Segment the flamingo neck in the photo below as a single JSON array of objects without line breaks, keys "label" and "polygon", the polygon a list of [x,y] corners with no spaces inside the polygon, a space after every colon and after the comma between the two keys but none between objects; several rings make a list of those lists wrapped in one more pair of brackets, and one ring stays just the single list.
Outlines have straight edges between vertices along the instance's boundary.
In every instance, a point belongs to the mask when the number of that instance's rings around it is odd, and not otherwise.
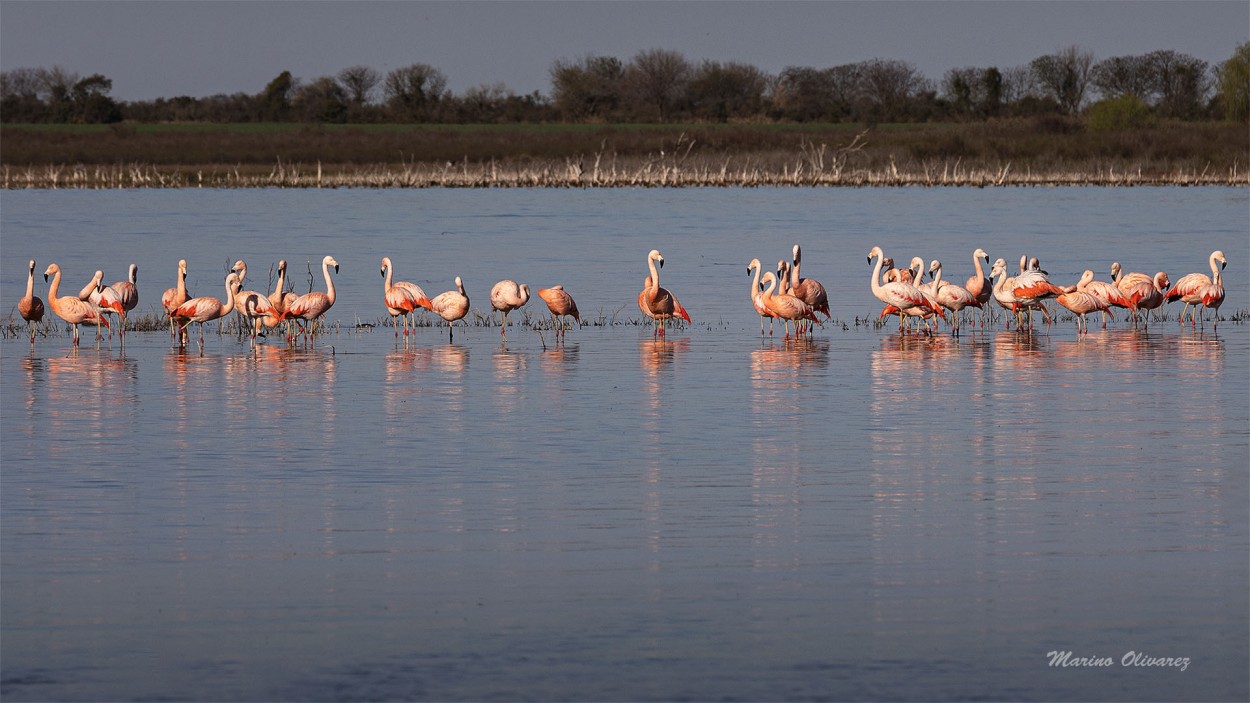
[{"label": "flamingo neck", "polygon": [[26,290],[26,297],[29,298],[33,297],[34,283],[33,275],[34,271],[32,267],[28,273],[28,280]]},{"label": "flamingo neck", "polygon": [[330,274],[327,262],[323,261],[323,273],[327,287],[327,297],[332,304],[335,299],[335,290],[332,278]]},{"label": "flamingo neck", "polygon": [[49,288],[48,296],[50,301],[55,301],[58,297],[57,295],[61,278],[61,271],[58,269],[53,275]]},{"label": "flamingo neck", "polygon": [[659,289],[658,272],[654,259],[648,256],[648,262],[651,280],[651,286],[647,289],[648,299],[654,301],[658,296]]},{"label": "flamingo neck", "polygon": [[880,276],[883,263],[883,254],[879,253],[876,257],[876,263],[875,263],[871,278],[871,289],[875,295],[877,293],[881,290]]},{"label": "flamingo neck", "polygon": [[221,309],[219,317],[224,317],[231,312],[232,312],[235,306],[235,295],[238,289],[233,289],[228,281],[226,284],[226,295],[223,307]]}]

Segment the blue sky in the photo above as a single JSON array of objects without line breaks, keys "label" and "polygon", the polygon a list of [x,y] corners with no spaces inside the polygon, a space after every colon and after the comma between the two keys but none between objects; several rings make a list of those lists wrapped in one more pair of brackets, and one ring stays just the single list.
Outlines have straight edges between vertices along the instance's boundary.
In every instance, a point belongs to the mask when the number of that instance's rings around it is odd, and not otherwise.
[{"label": "blue sky", "polygon": [[1073,44],[1091,51],[1097,59],[1169,48],[1216,64],[1228,58],[1239,43],[1250,41],[1250,0],[1114,1],[944,0],[877,2],[562,1],[359,2],[298,0],[237,2],[98,0],[88,1],[0,0],[0,68],[61,66],[83,76],[99,72],[113,80],[113,97],[123,100],[258,91],[283,70],[308,81],[360,63],[384,72],[418,62],[435,66],[447,76],[449,88],[458,93],[475,86],[501,83],[516,93],[550,92],[549,68],[557,58],[577,59],[589,54],[610,55],[626,60],[641,50],[660,48],[681,51],[689,60],[741,61],[775,74],[788,65],[825,67],[875,58],[907,60],[936,82],[950,68],[968,66],[1010,68]]}]

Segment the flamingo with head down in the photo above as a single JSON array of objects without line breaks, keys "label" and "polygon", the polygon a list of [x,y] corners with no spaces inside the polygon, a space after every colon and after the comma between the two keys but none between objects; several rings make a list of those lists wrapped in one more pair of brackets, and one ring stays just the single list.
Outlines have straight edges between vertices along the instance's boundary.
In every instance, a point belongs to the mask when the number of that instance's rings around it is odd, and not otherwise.
[{"label": "flamingo with head down", "polygon": [[560,318],[571,317],[580,324],[579,311],[573,298],[564,289],[562,285],[554,285],[549,288],[537,290],[537,294],[547,305],[549,310],[552,314],[556,340],[558,342],[566,337],[567,329],[562,326]]},{"label": "flamingo with head down", "polygon": [[490,298],[492,309],[501,313],[501,338],[506,338],[507,314],[512,311],[523,307],[528,301],[530,297],[530,290],[527,284],[517,284],[514,280],[506,279],[498,282],[493,286],[490,292]]}]

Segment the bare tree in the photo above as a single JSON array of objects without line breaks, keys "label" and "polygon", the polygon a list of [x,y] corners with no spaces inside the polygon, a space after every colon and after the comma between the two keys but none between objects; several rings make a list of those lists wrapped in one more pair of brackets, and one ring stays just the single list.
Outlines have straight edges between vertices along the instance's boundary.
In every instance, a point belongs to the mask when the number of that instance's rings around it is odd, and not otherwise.
[{"label": "bare tree", "polygon": [[577,61],[562,59],[555,61],[550,71],[552,82],[553,100],[557,109],[571,119],[607,118],[615,114],[620,105],[623,91],[624,69],[618,58],[605,56],[587,56]]},{"label": "bare tree", "polygon": [[349,102],[358,107],[372,102],[374,93],[382,78],[380,73],[371,67],[360,65],[344,68],[337,76],[338,81],[346,92]]},{"label": "bare tree", "polygon": [[1093,54],[1073,45],[1054,54],[1044,55],[1033,60],[1030,64],[1034,77],[1047,96],[1053,98],[1065,113],[1074,114],[1080,110],[1086,96],[1093,64]]},{"label": "bare tree", "polygon": [[1213,84],[1209,71],[1208,63],[1192,56],[1169,50],[1159,50],[1144,56],[1151,78],[1151,86],[1158,97],[1157,107],[1164,116],[1187,118],[1196,116],[1200,113]]},{"label": "bare tree", "polygon": [[323,76],[309,83],[300,86],[295,90],[291,101],[293,112],[300,121],[315,123],[341,123],[346,120],[349,98],[347,92],[333,76]]},{"label": "bare tree", "polygon": [[407,67],[396,69],[386,75],[384,90],[388,104],[397,116],[412,120],[426,120],[431,117],[433,109],[445,95],[447,79],[441,71],[429,65],[418,63]]},{"label": "bare tree", "polygon": [[869,120],[881,119],[896,120],[904,118],[906,114],[908,103],[925,91],[932,90],[931,82],[911,63],[897,60],[874,59],[863,63],[863,84],[864,96],[869,105]]},{"label": "bare tree", "polygon": [[724,122],[732,118],[744,118],[757,115],[762,112],[765,94],[769,85],[769,77],[754,66],[732,62],[725,64],[706,60],[693,74],[687,89],[687,94],[694,110],[698,116]]},{"label": "bare tree", "polygon": [[1128,95],[1137,97],[1144,101],[1148,100],[1152,91],[1149,67],[1144,56],[1130,56],[1111,57],[1094,65],[1091,74],[1091,82],[1104,98],[1112,98]]},{"label": "bare tree", "polygon": [[661,49],[651,49],[639,53],[634,57],[626,70],[625,79],[630,92],[637,102],[642,111],[653,111],[661,122],[667,121],[685,95],[692,73],[691,65],[680,52]]}]

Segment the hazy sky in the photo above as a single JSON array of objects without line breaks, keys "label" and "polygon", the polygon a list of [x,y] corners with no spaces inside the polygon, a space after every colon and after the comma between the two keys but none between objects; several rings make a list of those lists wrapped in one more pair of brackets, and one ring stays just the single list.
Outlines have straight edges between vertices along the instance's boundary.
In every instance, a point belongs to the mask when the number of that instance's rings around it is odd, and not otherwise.
[{"label": "hazy sky", "polygon": [[516,93],[550,92],[549,68],[557,58],[577,59],[590,54],[614,56],[626,61],[642,49],[676,49],[691,60],[740,61],[774,74],[790,64],[822,68],[874,58],[907,60],[936,82],[949,68],[966,66],[1010,68],[1073,44],[1089,50],[1099,59],[1169,48],[1216,64],[1229,58],[1238,44],[1250,40],[1250,0],[1100,1],[949,0],[852,2],[590,1],[537,2],[528,0],[431,2],[395,1],[103,1],[0,0],[0,68],[61,66],[84,77],[98,72],[113,80],[112,96],[120,101],[242,92],[257,93],[283,69],[306,81],[361,63],[383,72],[420,62],[441,69],[455,93],[484,84],[502,83]]}]

